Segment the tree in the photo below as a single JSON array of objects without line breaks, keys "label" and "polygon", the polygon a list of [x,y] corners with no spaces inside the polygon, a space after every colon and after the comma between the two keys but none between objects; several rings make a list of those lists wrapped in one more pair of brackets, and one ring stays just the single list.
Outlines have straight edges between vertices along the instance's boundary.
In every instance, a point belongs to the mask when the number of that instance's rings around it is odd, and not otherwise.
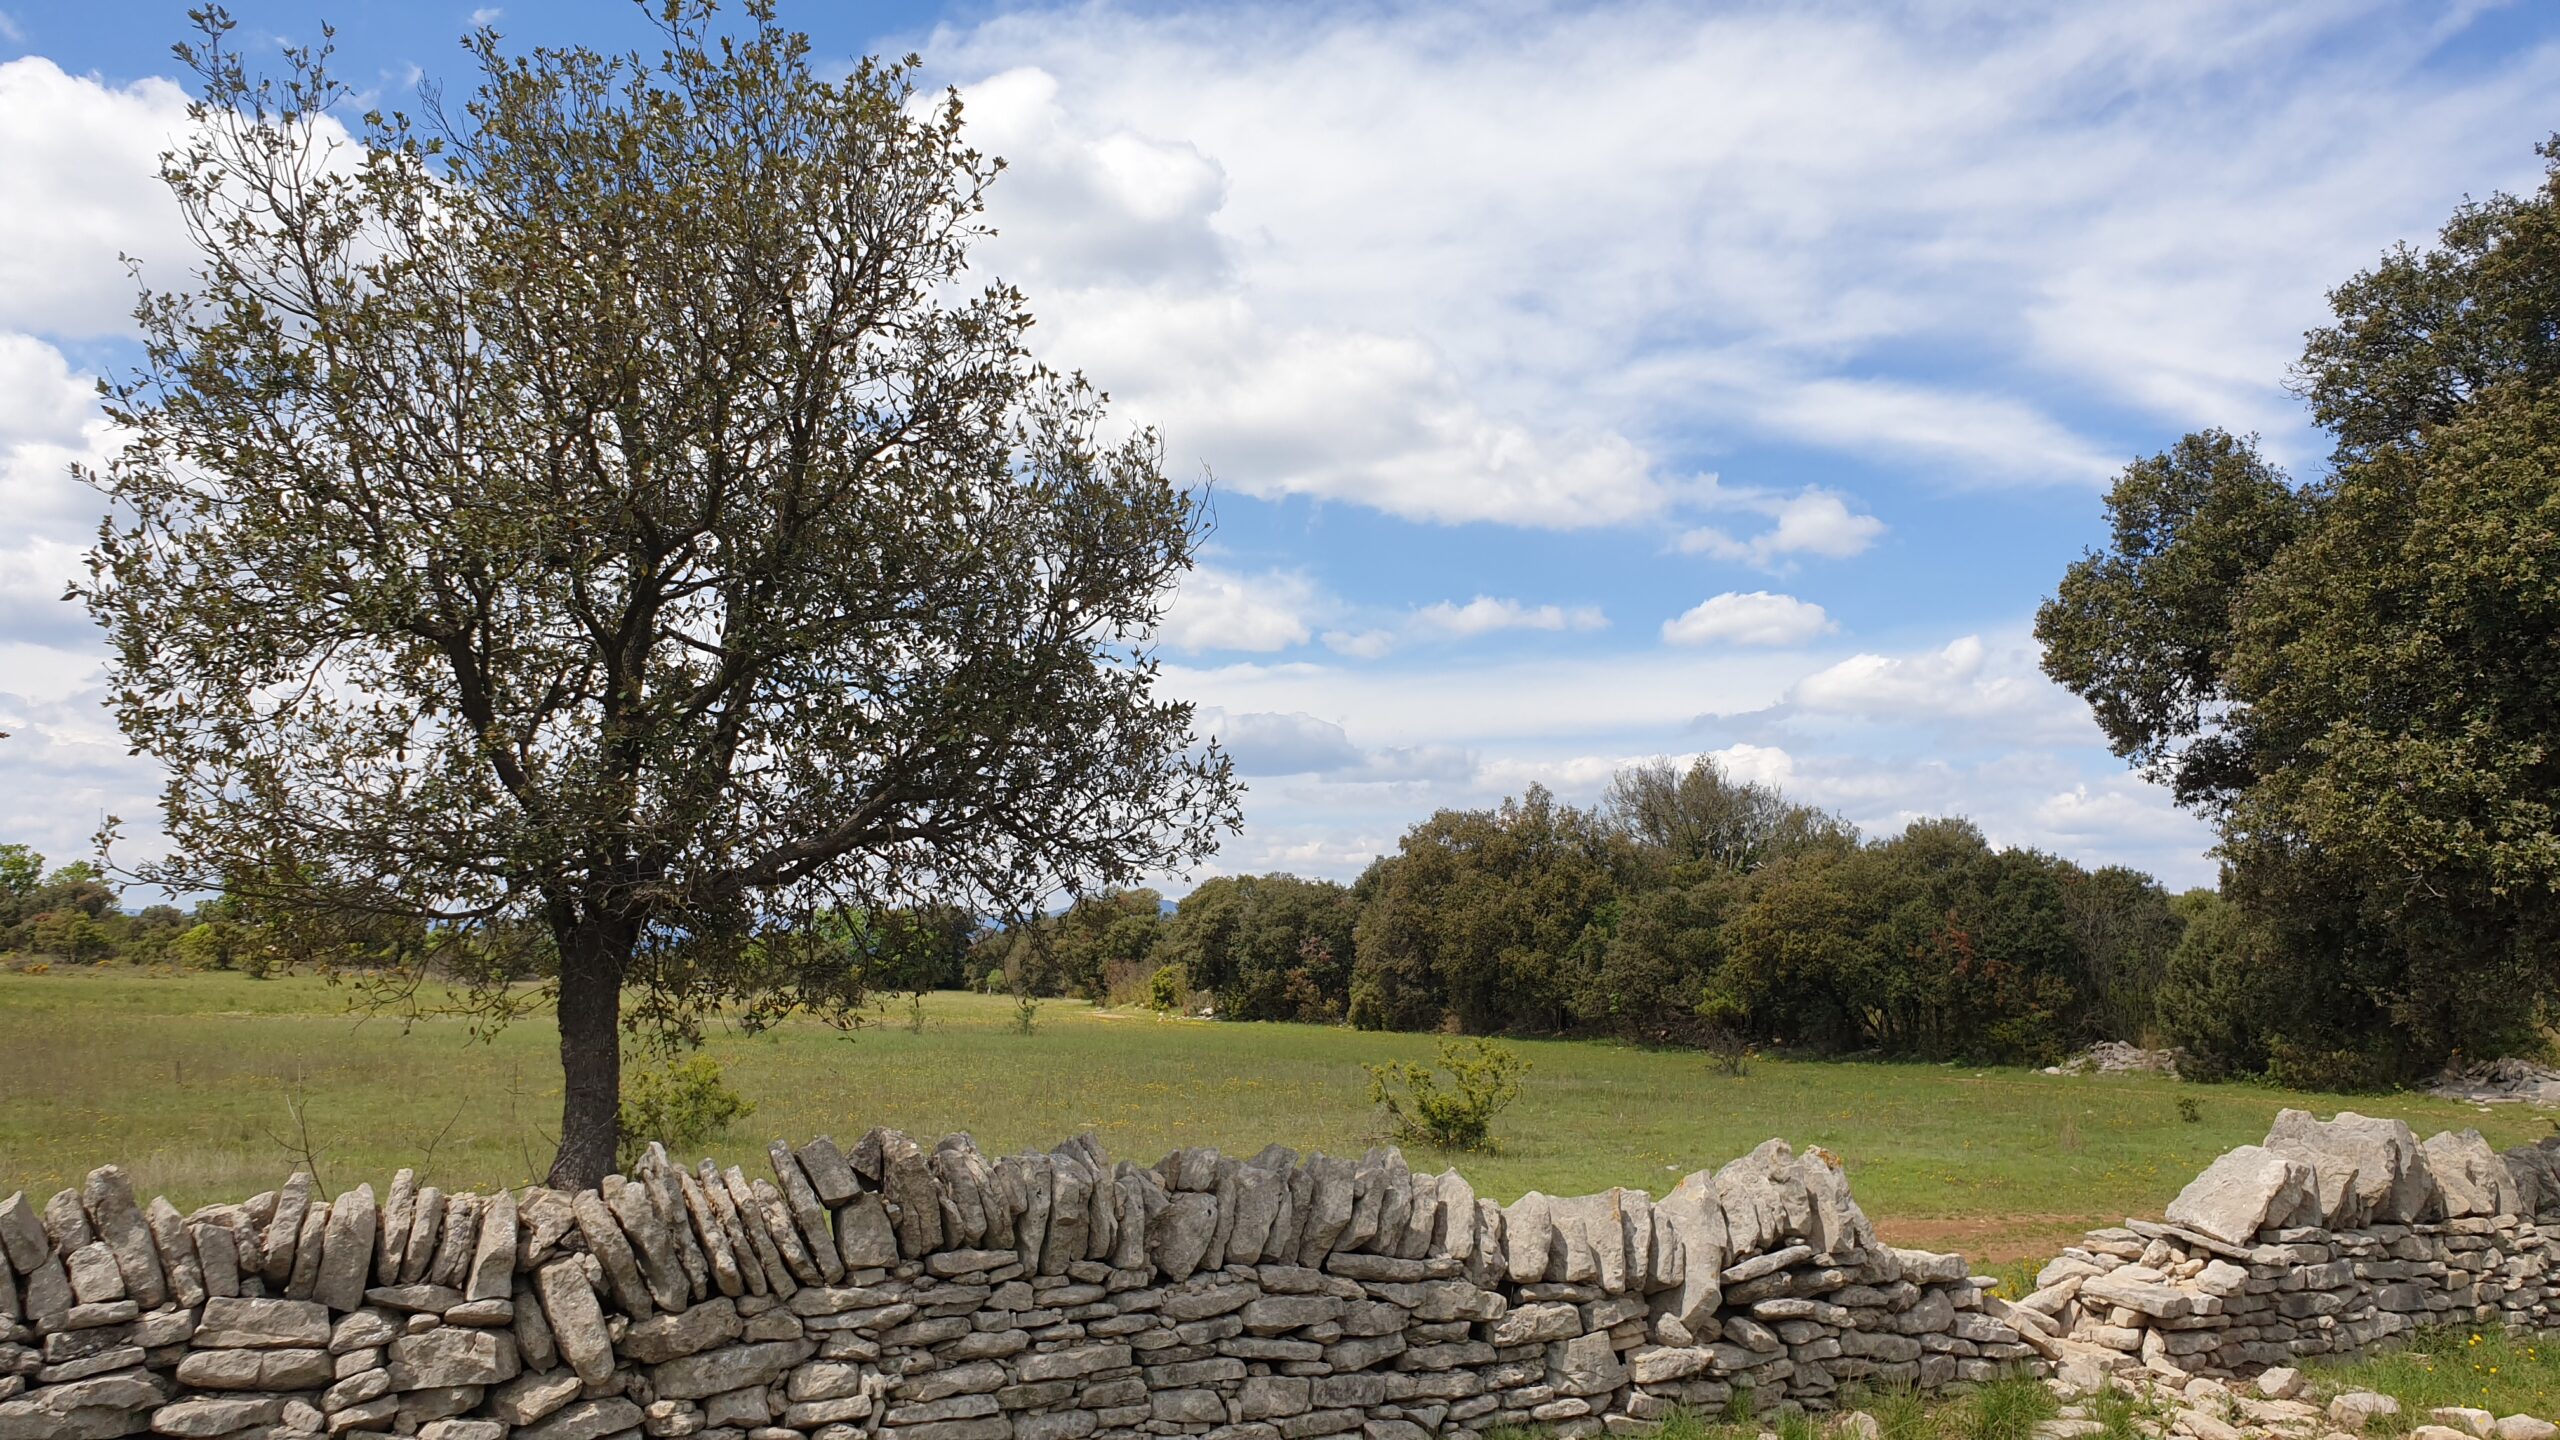
[{"label": "tree", "polygon": [[[2430,1066],[2456,1050],[2500,1050],[2532,1035],[2560,990],[2560,567],[2560,171],[2560,138],[2542,147],[2549,171],[2538,192],[2464,205],[2426,253],[2402,247],[2330,295],[2337,323],[2311,333],[2295,379],[2337,444],[2325,477],[2297,488],[2241,443],[2209,431],[2128,470],[2108,497],[2115,542],[2075,564],[2037,622],[2049,673],[2090,700],[2117,751],[2173,779],[2180,800],[2217,820],[2236,919],[2218,918],[2175,972],[2204,975],[2203,955],[2284,953],[2321,1002],[2284,1023],[2317,1031],[2323,1054],[2358,1047],[2377,1073]],[[2263,1033],[2223,1045],[2246,1067],[2274,1054]]]},{"label": "tree", "polygon": [[1606,938],[1605,921],[1631,867],[1624,841],[1592,812],[1560,804],[1541,786],[1493,811],[1443,810],[1405,834],[1397,855],[1379,860],[1355,934],[1356,953],[1350,1020],[1363,1028],[1430,1029],[1445,1011],[1471,1032],[1560,1030],[1571,1022],[1566,1002],[1572,972],[1594,962]]},{"label": "tree", "polygon": [[2172,954],[2188,925],[2165,890],[2152,877],[2123,866],[2107,866],[2091,872],[2066,863],[2059,867],[2064,916],[2071,932],[2075,954],[2074,987],[2078,993],[2081,1028],[2099,1038],[2145,1043],[2158,1025],[2157,994]]},{"label": "tree", "polygon": [[1273,874],[1212,877],[1186,895],[1166,924],[1158,959],[1182,965],[1190,986],[1213,994],[1219,1018],[1238,1020],[1341,1020],[1347,1007],[1356,909],[1349,888],[1332,882]]},{"label": "tree", "polygon": [[1604,814],[1638,844],[1671,867],[1692,875],[1713,872],[1747,873],[1767,861],[1810,845],[1852,842],[1855,834],[1838,818],[1813,807],[1792,803],[1775,786],[1733,780],[1712,757],[1700,756],[1683,770],[1661,757],[1618,770],[1603,804]]},{"label": "tree", "polygon": [[266,913],[415,916],[448,944],[536,925],[552,951],[565,1094],[553,1185],[593,1185],[615,1161],[622,1023],[682,1042],[710,1007],[735,1001],[751,1027],[802,1009],[849,1022],[862,980],[830,947],[757,944],[827,910],[948,901],[985,914],[1191,862],[1236,824],[1237,785],[1223,755],[1191,738],[1192,707],[1160,697],[1147,639],[1200,537],[1198,499],[1166,482],[1152,433],[1106,443],[1101,396],[1032,362],[1024,297],[1000,283],[962,288],[994,163],[963,143],[959,102],[916,96],[913,58],[823,80],[764,0],[723,31],[702,4],[668,0],[661,57],[544,49],[516,58],[485,28],[469,40],[480,80],[460,117],[365,116],[352,143],[333,139],[347,94],[320,51],[287,50],[281,78],[251,78],[214,11],[182,54],[203,82],[190,136],[163,167],[201,261],[185,288],[142,295],[143,365],[108,394],[129,446],[91,480],[115,505],[80,591],[113,642],[113,706],[132,744],[168,767],[164,820],[182,858],[144,871],[175,890],[224,884]]}]

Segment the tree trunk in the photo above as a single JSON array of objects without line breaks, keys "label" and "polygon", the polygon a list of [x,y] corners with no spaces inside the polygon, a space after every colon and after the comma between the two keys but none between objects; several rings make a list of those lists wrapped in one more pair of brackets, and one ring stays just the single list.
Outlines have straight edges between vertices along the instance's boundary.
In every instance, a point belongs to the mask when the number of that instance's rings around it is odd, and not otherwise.
[{"label": "tree trunk", "polygon": [[615,918],[585,920],[559,936],[560,965],[557,1013],[565,1091],[557,1154],[545,1182],[557,1190],[593,1189],[615,1168],[619,1141],[619,1003],[621,983],[636,940],[636,928]]}]

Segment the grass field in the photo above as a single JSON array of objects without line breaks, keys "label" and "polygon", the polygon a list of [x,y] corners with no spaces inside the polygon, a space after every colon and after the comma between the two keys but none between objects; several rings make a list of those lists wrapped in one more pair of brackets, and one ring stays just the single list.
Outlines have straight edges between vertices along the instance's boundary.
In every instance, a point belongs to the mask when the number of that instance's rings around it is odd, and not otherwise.
[{"label": "grass field", "polygon": [[[1681,1173],[1727,1160],[1774,1134],[1843,1155],[1860,1201],[1888,1238],[1998,1261],[2045,1253],[2088,1226],[2156,1213],[2217,1152],[2260,1137],[2280,1106],[2401,1116],[2423,1133],[2476,1126],[2501,1148],[2550,1131],[2535,1113],[2405,1096],[2337,1097],[2128,1077],[2049,1077],[2027,1071],[1927,1065],[1756,1060],[1745,1077],[1718,1075],[1704,1056],[1577,1042],[1517,1041],[1532,1066],[1525,1097],[1497,1123],[1498,1154],[1414,1159],[1460,1165],[1480,1191],[1507,1200],[1528,1189],[1575,1194],[1619,1184],[1660,1192]],[[401,1020],[349,1013],[349,993],[311,977],[146,976],[127,971],[0,974],[0,1190],[48,1194],[108,1159],[183,1206],[246,1196],[283,1178],[300,1143],[315,1150],[324,1187],[382,1180],[404,1163],[446,1188],[524,1184],[546,1167],[560,1093],[554,1036],[541,1015],[478,1043],[460,1019]],[[1010,1000],[948,993],[927,998],[923,1033],[908,1031],[903,1000],[851,1036],[812,1024],[761,1035],[717,1034],[709,1045],[757,1111],[709,1149],[738,1164],[757,1162],[768,1137],[851,1139],[882,1123],[925,1137],[965,1129],[990,1153],[1050,1145],[1091,1128],[1113,1154],[1151,1162],[1176,1145],[1199,1143],[1249,1153],[1268,1143],[1351,1154],[1380,1139],[1361,1062],[1432,1056],[1433,1039],[1315,1027],[1182,1021],[1047,1001],[1032,1036],[1012,1033]],[[2193,1098],[2199,1119],[2181,1119],[2179,1098]]]}]

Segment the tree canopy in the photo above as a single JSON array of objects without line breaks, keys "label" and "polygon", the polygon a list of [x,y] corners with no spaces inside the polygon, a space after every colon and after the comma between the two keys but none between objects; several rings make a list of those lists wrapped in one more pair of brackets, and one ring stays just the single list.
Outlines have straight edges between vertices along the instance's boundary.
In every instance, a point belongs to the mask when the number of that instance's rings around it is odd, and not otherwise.
[{"label": "tree canopy", "polygon": [[1235,825],[1238,787],[1222,754],[1191,735],[1192,707],[1160,696],[1147,639],[1201,535],[1199,497],[1168,483],[1151,433],[1114,439],[1100,394],[1033,361],[1025,297],[965,272],[997,163],[966,145],[958,99],[918,96],[912,58],[823,79],[765,2],[731,25],[700,4],[669,0],[659,56],[548,48],[514,56],[485,28],[468,41],[480,78],[458,115],[366,115],[349,140],[326,50],[287,50],[279,76],[252,76],[213,11],[181,54],[202,81],[189,135],[163,165],[199,258],[184,282],[142,295],[145,362],[108,397],[131,443],[90,481],[114,503],[80,592],[113,641],[112,704],[132,744],[168,767],[163,809],[176,856],[149,877],[285,915],[416,917],[445,939],[530,932],[551,952],[566,1086],[555,1184],[592,1184],[613,1164],[622,1024],[681,1039],[716,1005],[758,1024],[798,1009],[848,1016],[862,982],[837,943],[783,944],[815,915],[943,904],[987,914],[1189,863]]},{"label": "tree canopy", "polygon": [[2113,543],[2074,565],[2038,618],[2049,674],[2089,699],[2116,750],[2173,782],[2180,800],[2217,820],[2237,916],[2214,918],[2233,965],[2284,965],[2294,994],[2208,979],[2206,957],[2190,953],[2177,966],[2184,991],[2264,998],[2221,1044],[2240,1065],[2298,1054],[2362,1053],[2377,1074],[2436,1063],[2457,1050],[2495,1051],[2532,1034],[2560,993],[2560,469],[2560,137],[2552,141],[2540,190],[2463,205],[2430,250],[2402,247],[2331,293],[2335,322],[2310,333],[2295,380],[2336,445],[2324,476],[2297,485],[2246,440],[2206,430],[2127,470],[2108,497]]}]

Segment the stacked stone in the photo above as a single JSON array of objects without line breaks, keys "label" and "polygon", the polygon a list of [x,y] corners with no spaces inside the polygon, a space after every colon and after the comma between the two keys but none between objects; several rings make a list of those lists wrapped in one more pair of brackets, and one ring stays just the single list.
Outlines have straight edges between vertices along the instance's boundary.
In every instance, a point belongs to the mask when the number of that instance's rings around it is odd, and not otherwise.
[{"label": "stacked stone", "polygon": [[2420,1144],[2405,1123],[2342,1113],[2329,1123],[2290,1109],[2282,1112],[2264,1145],[2240,1147],[2218,1159],[2168,1206],[2166,1220],[2095,1231],[2044,1268],[2011,1317],[2026,1338],[2057,1360],[2103,1369],[2143,1368],[2165,1377],[2250,1375],[2308,1356],[2358,1353],[2422,1325],[2456,1323],[2531,1332],[2551,1325],[2549,1261],[2560,1217],[2560,1138],[2498,1155],[2474,1132],[2440,1134]]},{"label": "stacked stone", "polygon": [[114,1166],[38,1210],[20,1196],[0,1204],[0,1440],[416,1435],[432,1440],[594,1440],[638,1434],[718,1440],[1033,1440],[1214,1434],[1221,1440],[1462,1440],[1499,1421],[1534,1421],[1571,1436],[1643,1429],[1678,1405],[1721,1405],[1739,1388],[1817,1406],[1856,1379],[1938,1387],[2032,1356],[1956,1259],[1879,1245],[1833,1158],[1773,1141],[1718,1171],[1694,1173],[1658,1203],[1637,1190],[1494,1205],[1456,1173],[1415,1173],[1393,1149],[1348,1160],[1271,1148],[1247,1159],[1182,1149],[1151,1168],[1109,1158],[1088,1136],[1046,1153],[988,1159],[963,1135],[926,1149],[901,1133],[876,1130],[846,1152],[829,1139],[770,1147],[771,1179],[705,1163],[689,1172],[658,1149],[593,1191],[446,1195],[404,1170],[379,1201],[368,1185],[324,1199],[306,1174],[248,1202],[181,1216],[163,1200],[142,1208]]}]

